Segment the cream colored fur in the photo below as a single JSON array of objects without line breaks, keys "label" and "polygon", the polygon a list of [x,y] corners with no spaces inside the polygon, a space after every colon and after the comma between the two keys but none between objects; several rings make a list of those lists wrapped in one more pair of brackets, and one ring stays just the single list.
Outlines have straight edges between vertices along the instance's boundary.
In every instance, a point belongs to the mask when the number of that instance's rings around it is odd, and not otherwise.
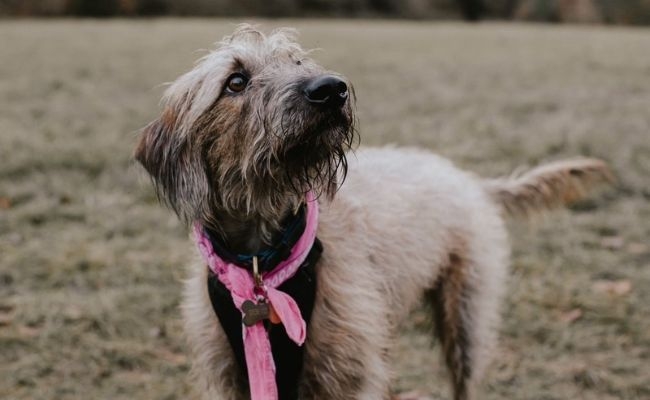
[{"label": "cream colored fur", "polygon": [[[321,193],[318,235],[325,249],[316,267],[318,285],[314,309],[305,344],[304,370],[299,384],[300,400],[389,400],[391,395],[393,345],[404,317],[423,300],[430,305],[456,400],[477,399],[476,388],[493,355],[510,251],[502,214],[529,214],[577,200],[594,184],[612,179],[606,165],[598,160],[577,160],[543,166],[518,177],[484,180],[455,168],[450,162],[425,151],[398,148],[364,149],[348,156],[348,178],[333,198],[340,172],[345,166],[344,150],[354,142],[353,105],[347,100],[335,119],[305,102],[299,85],[329,72],[310,60],[286,29],[267,36],[250,26],[242,26],[190,71],[171,85],[165,96],[163,114],[144,129],[135,156],[150,173],[158,193],[183,219],[209,225],[234,241],[254,249],[271,236],[285,213],[294,208],[308,189]],[[198,391],[205,400],[238,400],[248,398],[246,385],[240,380],[234,354],[216,317],[207,292],[207,267],[197,256],[185,288],[183,306],[185,328],[193,354],[193,369]],[[224,84],[234,71],[244,71],[251,79],[244,92],[224,93]],[[296,148],[319,156],[315,165],[291,166]]]},{"label": "cream colored fur", "polygon": [[[477,178],[457,169],[448,161],[420,150],[384,148],[362,150],[352,157],[348,179],[331,203],[322,203],[318,235],[324,246],[324,254],[317,266],[319,284],[316,304],[307,336],[305,374],[322,383],[319,393],[310,394],[313,388],[304,387],[305,399],[388,399],[394,371],[390,369],[392,345],[402,319],[421,299],[425,291],[434,287],[443,270],[451,267],[449,254],[458,254],[467,270],[468,284],[475,289],[466,300],[471,315],[474,371],[471,384],[479,381],[495,343],[500,304],[508,264],[509,246],[498,206],[493,203]],[[185,291],[184,310],[186,330],[194,351],[195,363],[194,370],[201,383],[199,390],[205,399],[238,399],[231,390],[234,374],[234,362],[224,334],[215,316],[207,294],[205,265],[200,262],[194,265]],[[360,384],[358,394],[345,384]]]}]

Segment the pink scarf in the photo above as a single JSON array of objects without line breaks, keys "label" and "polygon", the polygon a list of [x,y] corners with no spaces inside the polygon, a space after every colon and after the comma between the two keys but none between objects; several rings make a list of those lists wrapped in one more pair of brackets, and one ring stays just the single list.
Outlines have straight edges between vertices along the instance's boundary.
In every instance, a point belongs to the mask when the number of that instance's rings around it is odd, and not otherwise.
[{"label": "pink scarf", "polygon": [[[306,324],[295,301],[288,295],[276,289],[295,274],[309,253],[314,242],[318,223],[318,204],[312,192],[307,192],[306,199],[307,208],[305,228],[302,235],[294,245],[288,258],[277,265],[273,270],[262,273],[261,293],[255,286],[255,280],[250,271],[225,261],[216,254],[208,237],[198,223],[194,225],[194,235],[198,248],[211,270],[231,293],[234,304],[243,314],[242,304],[248,300],[254,303],[263,300],[270,304],[284,326],[288,337],[300,346],[304,343],[306,332]],[[242,332],[251,396],[251,400],[278,400],[278,391],[275,379],[275,367],[268,335],[262,321],[249,327],[242,324]]]}]

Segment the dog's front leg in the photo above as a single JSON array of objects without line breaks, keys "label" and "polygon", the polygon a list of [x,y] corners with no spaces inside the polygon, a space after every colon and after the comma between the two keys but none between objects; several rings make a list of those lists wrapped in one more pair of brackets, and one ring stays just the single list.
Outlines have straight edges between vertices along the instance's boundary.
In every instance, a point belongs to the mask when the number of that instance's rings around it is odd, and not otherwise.
[{"label": "dog's front leg", "polygon": [[342,264],[325,255],[318,267],[318,286],[315,306],[308,332],[305,351],[305,363],[300,390],[300,400],[390,400],[389,346],[390,342],[387,337],[390,331],[387,315],[388,311],[385,297],[381,292],[379,283],[366,273],[370,267],[359,263],[353,268],[348,263]]}]

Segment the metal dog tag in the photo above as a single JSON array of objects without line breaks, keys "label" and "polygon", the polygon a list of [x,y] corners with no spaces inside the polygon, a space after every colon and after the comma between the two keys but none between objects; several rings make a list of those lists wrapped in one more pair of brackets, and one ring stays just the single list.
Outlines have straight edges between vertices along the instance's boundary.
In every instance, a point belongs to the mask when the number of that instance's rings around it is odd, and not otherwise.
[{"label": "metal dog tag", "polygon": [[245,300],[242,305],[242,312],[244,313],[242,321],[243,321],[244,325],[249,327],[254,325],[259,322],[269,318],[271,313],[270,312],[270,307],[268,303],[264,303],[256,304],[249,300]]}]

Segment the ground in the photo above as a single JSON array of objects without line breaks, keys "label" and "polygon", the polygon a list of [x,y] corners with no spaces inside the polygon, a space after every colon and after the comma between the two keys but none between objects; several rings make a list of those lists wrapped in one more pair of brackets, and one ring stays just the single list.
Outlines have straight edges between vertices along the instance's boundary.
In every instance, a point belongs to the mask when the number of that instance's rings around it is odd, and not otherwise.
[{"label": "ground", "polygon": [[[391,143],[428,148],[483,176],[507,174],[518,166],[581,155],[600,157],[610,162],[620,181],[616,188],[595,194],[592,199],[529,224],[510,222],[514,252],[500,345],[483,387],[484,399],[650,399],[650,78],[650,35],[647,30],[536,25],[277,20],[262,22],[263,27],[286,25],[299,27],[304,46],[321,49],[313,55],[325,65],[348,76],[355,86],[363,146]],[[1,21],[0,32],[0,399],[191,399],[186,350],[180,327],[178,304],[186,260],[193,245],[171,212],[159,206],[146,177],[130,158],[139,128],[156,116],[164,82],[170,82],[217,40],[235,26],[228,20],[71,21]],[[448,398],[448,385],[435,348],[420,328],[426,318],[422,310],[411,315],[397,355],[397,389],[416,389],[437,399]]]}]

